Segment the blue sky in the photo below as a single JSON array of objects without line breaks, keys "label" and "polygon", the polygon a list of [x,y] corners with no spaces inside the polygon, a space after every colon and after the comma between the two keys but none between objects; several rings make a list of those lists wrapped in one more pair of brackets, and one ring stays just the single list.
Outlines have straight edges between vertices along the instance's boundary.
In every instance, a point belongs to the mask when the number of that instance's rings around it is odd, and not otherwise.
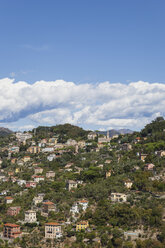
[{"label": "blue sky", "polygon": [[[34,0],[0,0],[0,70],[1,86],[0,117],[1,125],[14,128],[35,126],[39,124],[48,125],[56,124],[63,120],[88,128],[102,128],[100,129],[127,127],[139,129],[158,114],[164,115],[163,109],[164,99],[164,90],[165,74],[164,66],[165,56],[165,17],[164,13],[165,5],[165,0],[101,0]],[[33,107],[26,104],[25,108],[18,107],[25,96],[25,90],[19,91],[17,98],[13,100],[13,95],[3,93],[4,83],[14,91],[14,84],[21,85],[20,81],[26,82],[27,86],[33,85],[30,90],[34,91],[35,83],[42,80],[49,89],[50,81],[55,82],[52,87],[56,87],[56,82],[61,78],[61,89],[66,82],[73,82],[75,88],[79,85],[90,91],[88,87],[92,87],[97,97],[91,106],[88,101],[88,115],[99,110],[98,117],[86,123],[82,117],[83,103],[75,100],[81,96],[77,92],[77,98],[70,93],[69,102],[54,102],[48,103],[44,102],[47,96],[39,103],[33,103]],[[143,91],[146,86],[142,82],[149,82],[145,93],[136,92],[135,110],[127,111],[133,106],[132,101],[128,93],[131,87],[132,82],[140,82],[139,87]],[[112,91],[112,84],[115,84],[116,92],[119,88],[127,92],[128,104],[124,105],[122,101],[127,101],[121,94],[121,102],[113,102]],[[143,95],[143,102],[153,94],[151,98],[155,99],[159,98],[158,91],[162,94],[160,102],[155,102],[153,107],[151,99],[146,103],[140,102],[141,114],[135,113],[139,99],[139,94]],[[99,84],[109,81],[109,99],[105,102],[104,94],[98,96]],[[116,113],[111,113],[111,103],[118,109],[120,104],[125,106],[124,112],[129,112],[123,116],[123,110]],[[61,118],[53,119],[50,110],[56,112],[60,109]],[[66,106],[70,104],[73,96],[74,102],[68,111],[68,118],[65,119],[66,113]],[[16,79],[11,84],[5,78]],[[159,83],[155,90],[151,83]],[[43,116],[49,118],[48,122],[43,120]],[[31,115],[40,115],[37,120]],[[73,115],[78,112],[81,119]],[[109,102],[108,110],[103,107]],[[47,91],[51,99],[51,91]],[[103,114],[98,108],[102,107]],[[84,92],[88,97],[89,92]],[[14,103],[15,107],[9,108]],[[59,90],[60,95],[64,92]],[[138,123],[140,117],[140,124],[134,125]],[[33,99],[36,96],[32,94]]]}]

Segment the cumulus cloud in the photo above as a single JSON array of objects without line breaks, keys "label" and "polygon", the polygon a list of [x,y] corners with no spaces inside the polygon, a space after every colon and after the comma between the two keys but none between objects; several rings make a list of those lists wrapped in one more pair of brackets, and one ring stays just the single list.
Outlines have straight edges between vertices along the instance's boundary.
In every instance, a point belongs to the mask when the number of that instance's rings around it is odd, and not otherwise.
[{"label": "cumulus cloud", "polygon": [[134,129],[140,129],[147,123],[156,117],[160,115],[164,116],[165,92],[165,85],[160,83],[151,83],[140,81],[127,84],[104,82],[96,84],[78,84],[71,82],[67,82],[63,80],[49,81],[38,81],[33,84],[21,81],[15,83],[14,79],[5,78],[0,80],[0,89],[1,93],[0,98],[0,122],[10,122],[17,121],[25,117],[39,125],[53,125],[61,123],[69,123],[82,126],[88,126],[96,128],[121,128],[126,127]]}]

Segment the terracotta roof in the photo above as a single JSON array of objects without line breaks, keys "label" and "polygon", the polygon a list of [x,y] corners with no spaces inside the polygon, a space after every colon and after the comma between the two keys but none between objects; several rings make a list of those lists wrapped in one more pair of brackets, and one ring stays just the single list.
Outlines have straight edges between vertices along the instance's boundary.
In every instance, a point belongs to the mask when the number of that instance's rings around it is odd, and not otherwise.
[{"label": "terracotta roof", "polygon": [[84,203],[88,203],[88,201],[86,200],[82,200],[78,202]]},{"label": "terracotta roof", "polygon": [[50,205],[54,205],[54,203],[49,201],[47,202],[43,202],[43,204]]},{"label": "terracotta roof", "polygon": [[61,224],[54,222],[49,222],[51,223],[47,223],[44,225],[48,225],[59,226]]},{"label": "terracotta roof", "polygon": [[10,200],[11,199],[12,201],[13,198],[9,196],[5,197],[6,200]]},{"label": "terracotta roof", "polygon": [[19,227],[19,225],[14,224],[10,223],[6,223],[5,225],[4,223],[4,226],[13,227]]}]

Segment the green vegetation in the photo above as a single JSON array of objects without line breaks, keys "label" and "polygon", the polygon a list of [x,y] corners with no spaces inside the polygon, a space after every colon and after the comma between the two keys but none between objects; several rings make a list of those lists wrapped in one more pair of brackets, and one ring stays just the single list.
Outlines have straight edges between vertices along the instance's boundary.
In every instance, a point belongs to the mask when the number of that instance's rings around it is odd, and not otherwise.
[{"label": "green vegetation", "polygon": [[[100,247],[143,248],[151,247],[156,248],[161,248],[165,247],[165,224],[164,220],[165,212],[165,153],[162,152],[165,150],[165,123],[164,119],[160,117],[149,124],[140,132],[135,132],[131,134],[120,135],[103,145],[98,149],[99,145],[96,137],[93,141],[87,139],[88,132],[80,128],[68,124],[51,127],[39,127],[33,131],[33,138],[29,139],[24,143],[19,143],[13,135],[6,137],[0,139],[1,145],[0,155],[2,159],[1,168],[1,174],[5,176],[6,180],[0,179],[0,210],[1,232],[5,223],[15,223],[19,224],[24,235],[15,239],[10,243],[6,242],[3,238],[0,241],[0,247],[25,247],[29,248],[50,247],[75,247],[79,248]],[[44,225],[49,222],[59,222],[62,228],[62,237],[58,239],[44,239]],[[56,147],[56,143],[53,144],[55,158],[50,162],[47,157],[53,152],[41,152],[45,146],[50,148],[49,139],[53,137],[57,138],[57,143],[63,144],[63,148]],[[25,211],[32,209],[37,213],[37,223],[24,223]],[[43,138],[47,139],[46,144],[42,147],[40,152],[32,154],[27,151],[34,141],[36,146],[41,143]],[[33,181],[36,175],[44,178],[44,180],[37,182],[35,187],[28,188],[25,184],[17,184],[20,180]],[[44,214],[43,207],[43,201],[52,201],[55,205],[55,210]],[[73,139],[78,142],[83,141],[87,142],[76,151],[75,146],[67,146],[67,139]],[[81,221],[88,221],[90,227],[80,231],[76,231],[76,224]],[[12,207],[20,206],[21,210],[16,216],[10,216],[7,211]],[[17,153],[12,153],[10,158],[7,149],[12,146],[18,145],[21,150]],[[68,190],[68,181],[71,180],[77,183],[77,187]],[[43,199],[38,204],[34,204],[34,200],[39,194],[43,194]],[[81,199],[87,201],[89,206],[84,210],[80,204]],[[77,202],[78,206],[78,211],[74,214],[70,211]],[[13,197],[13,202],[9,204],[5,199],[6,195]],[[49,171],[55,172],[55,177],[49,178],[46,176]],[[35,174],[35,169],[39,167],[43,171]],[[112,199],[115,192],[118,200]],[[24,162],[25,157],[30,157],[29,161]],[[14,163],[13,158],[17,160]],[[145,154],[145,158],[141,157]]]}]

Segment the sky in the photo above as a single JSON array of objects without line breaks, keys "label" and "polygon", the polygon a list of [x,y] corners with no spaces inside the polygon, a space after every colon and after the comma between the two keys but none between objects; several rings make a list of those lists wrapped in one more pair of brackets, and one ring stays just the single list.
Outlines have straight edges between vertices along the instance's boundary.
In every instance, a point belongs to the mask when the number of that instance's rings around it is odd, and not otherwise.
[{"label": "sky", "polygon": [[165,100],[165,71],[164,67],[165,55],[165,17],[164,13],[165,5],[165,0],[59,0],[0,0],[0,112],[0,126],[7,127],[13,130],[28,130],[40,125],[53,125],[67,123],[80,126],[86,129],[99,130],[126,128],[134,130],[139,130],[158,116],[165,116],[164,104]]}]

